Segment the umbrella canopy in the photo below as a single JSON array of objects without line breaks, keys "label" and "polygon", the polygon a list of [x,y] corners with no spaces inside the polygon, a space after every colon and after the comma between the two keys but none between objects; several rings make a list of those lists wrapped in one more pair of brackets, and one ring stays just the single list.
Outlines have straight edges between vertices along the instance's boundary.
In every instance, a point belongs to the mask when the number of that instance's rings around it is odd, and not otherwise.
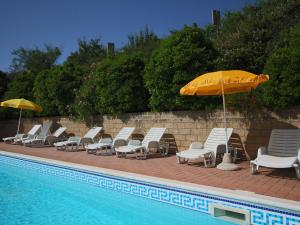
[{"label": "umbrella canopy", "polygon": [[[227,135],[226,108],[225,105],[225,94],[229,94],[245,92],[249,92],[254,89],[260,84],[269,80],[269,75],[256,75],[245,71],[237,70],[229,70],[227,71],[219,71],[215,72],[207,73],[196,78],[180,89],[180,93],[183,95],[222,95],[223,99],[224,121],[226,140],[228,140]],[[228,143],[226,143],[226,153],[221,164],[218,168],[226,170],[234,170],[238,167],[230,163],[231,159],[228,149]],[[224,159],[225,156],[227,157],[226,163]]]},{"label": "umbrella canopy", "polygon": [[12,99],[5,101],[1,102],[1,106],[4,107],[10,107],[14,108],[23,109],[31,110],[41,112],[42,110],[42,108],[38,105],[28,100],[22,98],[20,99]]},{"label": "umbrella canopy", "polygon": [[20,99],[12,99],[5,101],[1,102],[0,106],[5,107],[17,108],[20,109],[20,114],[19,118],[17,134],[19,133],[20,122],[21,120],[22,109],[31,110],[41,112],[43,109],[38,105],[28,100],[22,98]]},{"label": "umbrella canopy", "polygon": [[180,93],[184,95],[222,95],[222,82],[223,86],[224,94],[230,94],[244,92],[249,92],[254,89],[260,84],[269,80],[269,75],[260,75],[258,76],[249,72],[238,70],[229,70],[227,71],[219,71],[215,72],[207,73],[196,78],[180,89]]}]

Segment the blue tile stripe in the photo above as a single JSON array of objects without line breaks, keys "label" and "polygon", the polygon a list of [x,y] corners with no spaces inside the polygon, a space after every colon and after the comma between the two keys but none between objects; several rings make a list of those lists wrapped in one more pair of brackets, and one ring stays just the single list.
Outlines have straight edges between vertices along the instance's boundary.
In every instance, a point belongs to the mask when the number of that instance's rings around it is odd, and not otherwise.
[{"label": "blue tile stripe", "polygon": [[105,174],[57,165],[33,160],[25,159],[18,157],[0,154],[0,162],[5,164],[30,169],[45,174],[63,177],[67,179],[82,182],[91,185],[112,190],[142,197],[198,211],[208,213],[210,204],[220,204],[232,207],[247,209],[250,213],[251,217],[251,224],[269,225],[270,224],[278,224],[300,225],[300,213],[287,211],[281,209],[266,207],[262,205],[244,202],[219,196],[205,194],[198,192],[194,192],[178,188],[174,188],[169,186],[156,184],[148,182],[144,182],[131,179],[126,179],[115,176],[109,176]]}]

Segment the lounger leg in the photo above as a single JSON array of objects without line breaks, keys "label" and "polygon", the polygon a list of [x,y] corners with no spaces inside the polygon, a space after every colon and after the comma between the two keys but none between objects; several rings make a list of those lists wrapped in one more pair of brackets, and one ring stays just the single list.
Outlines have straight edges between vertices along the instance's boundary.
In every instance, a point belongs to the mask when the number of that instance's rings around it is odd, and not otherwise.
[{"label": "lounger leg", "polygon": [[124,155],[122,153],[118,152],[116,152],[116,156],[119,158],[120,158]]},{"label": "lounger leg", "polygon": [[136,159],[140,160],[141,158],[143,160],[147,158],[147,154],[145,152],[141,151],[142,152],[138,153],[138,156],[137,154]]},{"label": "lounger leg", "polygon": [[183,162],[181,157],[177,156],[177,162],[178,164],[182,164]]},{"label": "lounger leg", "polygon": [[215,165],[215,159],[213,154],[211,153],[207,153],[209,154],[205,154],[203,157],[204,167],[214,167]]},{"label": "lounger leg", "polygon": [[298,164],[294,165],[294,166],[296,173],[298,179],[300,179],[300,169],[299,164]]},{"label": "lounger leg", "polygon": [[250,166],[250,170],[251,174],[256,174],[258,172],[259,166],[253,163],[251,163]]},{"label": "lounger leg", "polygon": [[234,162],[235,163],[237,159],[237,155],[238,153],[236,148],[235,147],[233,151],[234,151],[233,163]]}]

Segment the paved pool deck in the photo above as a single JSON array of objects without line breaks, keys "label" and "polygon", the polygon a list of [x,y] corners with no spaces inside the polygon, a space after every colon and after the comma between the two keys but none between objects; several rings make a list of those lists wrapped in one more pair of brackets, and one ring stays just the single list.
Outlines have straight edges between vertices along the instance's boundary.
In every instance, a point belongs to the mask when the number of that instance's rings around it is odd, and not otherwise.
[{"label": "paved pool deck", "polygon": [[224,171],[214,168],[204,168],[198,165],[177,164],[175,155],[163,157],[157,154],[154,154],[146,160],[137,160],[134,158],[118,158],[115,156],[108,156],[88,154],[85,151],[71,152],[58,151],[53,147],[33,148],[16,145],[6,144],[0,141],[0,150],[10,152],[23,154],[74,163],[99,167],[157,177],[186,182],[234,190],[239,190],[252,192],[263,195],[297,201],[300,201],[300,180],[297,179],[294,169],[274,169],[261,168],[259,174],[255,175],[250,175],[249,162],[245,161],[238,163],[240,169],[237,171]]}]

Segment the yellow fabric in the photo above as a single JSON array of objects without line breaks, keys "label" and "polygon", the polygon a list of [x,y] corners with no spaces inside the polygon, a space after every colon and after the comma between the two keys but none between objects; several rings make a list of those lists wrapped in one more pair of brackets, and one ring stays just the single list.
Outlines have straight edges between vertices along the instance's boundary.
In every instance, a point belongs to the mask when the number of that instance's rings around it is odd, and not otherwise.
[{"label": "yellow fabric", "polygon": [[5,101],[1,102],[1,106],[4,107],[8,107],[24,109],[37,111],[41,112],[42,110],[42,108],[38,105],[32,102],[22,98],[23,99],[12,99]]},{"label": "yellow fabric", "polygon": [[180,94],[185,95],[222,95],[222,88],[221,83],[223,80],[224,92],[226,94],[230,94],[242,92],[248,92],[252,90],[250,89],[255,89],[258,85],[269,80],[269,75],[256,75],[245,71],[237,70],[230,70],[226,71],[220,71],[208,73],[200,76],[196,78],[180,89]]}]

